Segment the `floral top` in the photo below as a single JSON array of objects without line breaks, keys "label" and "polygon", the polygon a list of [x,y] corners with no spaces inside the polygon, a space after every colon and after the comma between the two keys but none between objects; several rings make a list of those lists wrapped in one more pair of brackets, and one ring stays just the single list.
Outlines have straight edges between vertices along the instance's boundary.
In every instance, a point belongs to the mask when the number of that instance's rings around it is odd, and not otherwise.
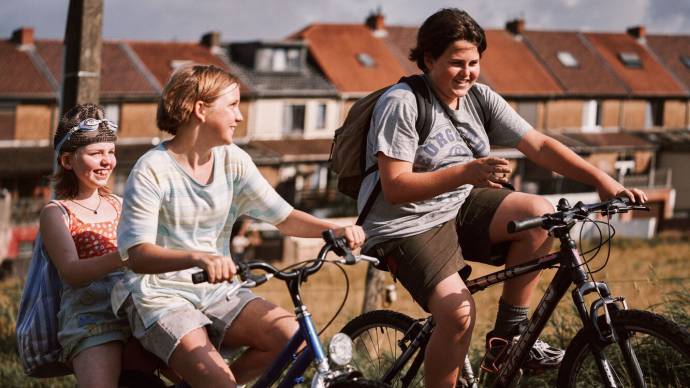
[{"label": "floral top", "polygon": [[69,221],[69,231],[74,241],[77,251],[79,259],[83,259],[100,256],[117,250],[117,231],[118,221],[120,217],[121,206],[118,200],[114,197],[109,195],[104,197],[115,209],[117,214],[114,220],[102,222],[88,223],[80,220],[69,208],[65,207],[70,214]]}]

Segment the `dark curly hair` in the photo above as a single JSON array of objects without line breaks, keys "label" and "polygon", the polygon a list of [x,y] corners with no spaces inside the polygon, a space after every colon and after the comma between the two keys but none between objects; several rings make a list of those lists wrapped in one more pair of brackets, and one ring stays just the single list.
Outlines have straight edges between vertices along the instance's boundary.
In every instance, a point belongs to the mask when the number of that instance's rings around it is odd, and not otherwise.
[{"label": "dark curly hair", "polygon": [[417,36],[417,46],[411,50],[409,56],[410,60],[416,62],[419,69],[426,73],[428,70],[424,62],[425,55],[428,54],[434,59],[439,58],[447,48],[457,40],[464,40],[473,44],[477,47],[480,57],[487,47],[486,37],[484,31],[479,25],[467,12],[454,8],[446,8],[440,10],[427,18],[419,29]]},{"label": "dark curly hair", "polygon": [[[109,127],[106,123],[101,123],[96,133],[77,131],[70,134],[68,139],[61,145],[59,150],[56,149],[56,169],[52,177],[56,198],[61,199],[77,197],[79,188],[77,178],[73,171],[65,169],[60,162],[61,156],[67,153],[74,153],[78,148],[89,144],[101,142],[115,142],[117,138],[116,132]],[[74,127],[78,126],[80,122],[88,118],[105,119],[104,109],[100,106],[95,104],[87,103],[78,105],[69,110],[60,120],[53,139],[53,146],[55,149],[65,136],[67,136]],[[110,193],[110,189],[106,187],[101,187],[98,191],[104,195]]]}]

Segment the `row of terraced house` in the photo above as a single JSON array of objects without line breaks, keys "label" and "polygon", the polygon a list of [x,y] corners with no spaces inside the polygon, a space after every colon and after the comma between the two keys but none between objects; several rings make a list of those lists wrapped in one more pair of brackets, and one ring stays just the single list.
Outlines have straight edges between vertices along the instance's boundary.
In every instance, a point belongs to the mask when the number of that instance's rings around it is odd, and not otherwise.
[{"label": "row of terraced house", "polygon": [[[326,163],[333,134],[356,99],[420,70],[406,56],[415,43],[417,27],[387,26],[383,14],[370,14],[362,24],[312,24],[280,41],[223,42],[216,31],[203,35],[199,42],[106,40],[102,45],[102,57],[100,102],[119,124],[118,165],[112,181],[116,193],[121,191],[130,168],[141,154],[166,137],[155,126],[155,110],[163,86],[176,67],[191,63],[211,63],[235,73],[241,83],[243,121],[235,134],[236,142],[250,153],[266,178],[297,207],[320,211],[320,215],[352,215],[354,205],[338,196]],[[536,129],[555,137],[605,171],[630,185],[646,188],[660,222],[690,215],[690,174],[681,172],[690,155],[690,35],[662,35],[647,33],[642,25],[620,32],[543,31],[526,29],[525,20],[512,20],[502,29],[487,29],[488,50],[482,56],[480,81],[494,88]],[[13,201],[14,224],[34,221],[36,198],[46,199],[51,164],[51,138],[58,119],[63,46],[60,40],[36,39],[31,27],[21,27],[0,43],[0,186]],[[592,191],[587,187],[542,170],[511,149],[495,149],[492,153],[512,159],[516,172],[512,179],[519,190],[547,194]]]}]

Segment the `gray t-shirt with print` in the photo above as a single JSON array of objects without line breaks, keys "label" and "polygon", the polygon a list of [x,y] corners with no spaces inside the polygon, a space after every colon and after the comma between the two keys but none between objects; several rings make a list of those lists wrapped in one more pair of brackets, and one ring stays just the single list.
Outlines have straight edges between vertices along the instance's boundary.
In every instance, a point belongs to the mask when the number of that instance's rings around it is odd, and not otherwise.
[{"label": "gray t-shirt with print", "polygon": [[[477,99],[471,98],[469,93],[461,99],[457,110],[451,110],[433,96],[432,123],[429,135],[422,146],[418,146],[418,135],[415,125],[417,114],[417,104],[414,93],[405,82],[393,86],[380,97],[375,106],[368,135],[366,155],[367,167],[376,164],[376,154],[380,152],[388,157],[413,163],[413,172],[433,171],[470,161],[477,157],[489,156],[490,144],[514,148],[531,126],[510,107],[505,100],[486,85],[476,83]],[[455,217],[473,186],[467,184],[427,200],[396,205],[386,202],[382,193],[377,198],[363,225],[367,235],[364,250],[389,239],[412,236],[429,230]],[[379,179],[379,174],[376,170],[364,179],[358,198],[358,210],[361,211]],[[483,123],[483,111],[488,119],[487,128]],[[471,142],[472,150],[465,142]],[[452,121],[448,114],[455,116]]]}]

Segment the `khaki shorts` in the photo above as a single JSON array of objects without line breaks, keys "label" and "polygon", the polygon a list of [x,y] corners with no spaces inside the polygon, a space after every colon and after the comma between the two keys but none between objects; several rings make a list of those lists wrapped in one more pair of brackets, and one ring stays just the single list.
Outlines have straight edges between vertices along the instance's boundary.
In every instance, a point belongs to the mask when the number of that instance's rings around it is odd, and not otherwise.
[{"label": "khaki shorts", "polygon": [[228,299],[223,298],[220,302],[215,303],[202,310],[198,310],[191,304],[168,312],[148,328],[144,326],[143,321],[130,297],[126,301],[123,306],[128,316],[133,336],[138,339],[144,348],[158,357],[167,364],[173,352],[185,335],[198,328],[205,327],[210,341],[218,350],[227,330],[246,305],[253,300],[260,297],[246,289],[241,288]]},{"label": "khaki shorts", "polygon": [[414,236],[390,240],[376,245],[366,253],[381,258],[395,278],[409,291],[415,301],[428,312],[428,300],[433,290],[438,283],[455,273],[460,273],[461,278],[466,279],[471,271],[470,267],[465,264],[464,260],[480,262],[493,265],[503,265],[510,243],[491,244],[489,236],[490,223],[497,209],[505,197],[513,191],[503,189],[475,188],[471,192],[458,213],[456,218],[430,230]]}]

